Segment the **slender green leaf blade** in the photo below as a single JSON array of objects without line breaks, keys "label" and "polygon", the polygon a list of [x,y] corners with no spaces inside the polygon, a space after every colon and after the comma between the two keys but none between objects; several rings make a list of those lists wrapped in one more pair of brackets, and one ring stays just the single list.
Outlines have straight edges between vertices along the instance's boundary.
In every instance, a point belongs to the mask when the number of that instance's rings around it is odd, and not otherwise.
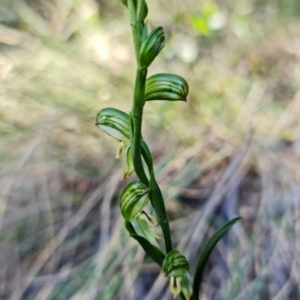
[{"label": "slender green leaf blade", "polygon": [[129,222],[131,221],[125,221],[125,227],[127,231],[128,231],[130,235],[135,235],[136,233],[131,223]]},{"label": "slender green leaf blade", "polygon": [[193,286],[193,300],[198,300],[201,283],[204,270],[207,262],[212,251],[218,242],[229,229],[238,221],[243,217],[239,216],[228,221],[213,234],[206,244],[200,255],[198,260],[194,277]]},{"label": "slender green leaf blade", "polygon": [[150,201],[155,211],[159,225],[160,225],[163,233],[166,247],[166,251],[167,253],[171,251],[172,249],[172,243],[169,225],[169,222],[164,202],[163,196],[154,176],[154,172],[152,171],[150,175]]},{"label": "slender green leaf blade", "polygon": [[159,248],[153,245],[147,240],[141,236],[134,234],[129,235],[136,240],[137,240],[144,250],[151,258],[154,262],[156,262],[161,268],[165,255]]},{"label": "slender green leaf blade", "polygon": [[147,144],[141,139],[141,149],[142,155],[148,167],[150,175],[150,201],[153,207],[156,214],[158,223],[161,227],[163,233],[166,246],[166,251],[167,253],[172,250],[172,243],[169,226],[169,223],[167,215],[163,197],[159,186],[156,181],[154,174],[152,156],[149,148]]}]

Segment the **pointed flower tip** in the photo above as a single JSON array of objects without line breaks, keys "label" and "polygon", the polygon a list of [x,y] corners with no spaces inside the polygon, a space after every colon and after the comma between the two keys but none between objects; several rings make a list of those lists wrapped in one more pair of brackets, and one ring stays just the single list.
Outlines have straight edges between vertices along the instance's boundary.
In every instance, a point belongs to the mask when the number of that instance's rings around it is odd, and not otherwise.
[{"label": "pointed flower tip", "polygon": [[121,181],[122,181],[130,176],[133,172],[134,171],[132,171],[128,173],[124,173],[122,177],[121,176]]},{"label": "pointed flower tip", "polygon": [[173,295],[173,299],[175,299],[178,295],[180,292],[180,280],[176,277],[171,277],[170,282],[170,289]]},{"label": "pointed flower tip", "polygon": [[143,210],[142,210],[138,216],[139,219],[146,221],[149,225],[149,226],[153,227],[157,225],[157,221],[154,217]]},{"label": "pointed flower tip", "polygon": [[123,178],[129,177],[133,172],[134,171],[134,167],[133,162],[132,153],[130,145],[127,145],[126,150],[125,148],[124,163],[124,173]]},{"label": "pointed flower tip", "polygon": [[117,151],[117,153],[115,157],[118,159],[120,159],[122,154],[123,149],[127,146],[127,145],[128,144],[123,141],[121,141],[118,146]]},{"label": "pointed flower tip", "polygon": [[191,279],[190,275],[188,271],[187,270],[183,276],[182,275],[181,282],[181,291],[184,295],[186,299],[187,300],[189,300],[190,299],[193,292],[192,282]]}]

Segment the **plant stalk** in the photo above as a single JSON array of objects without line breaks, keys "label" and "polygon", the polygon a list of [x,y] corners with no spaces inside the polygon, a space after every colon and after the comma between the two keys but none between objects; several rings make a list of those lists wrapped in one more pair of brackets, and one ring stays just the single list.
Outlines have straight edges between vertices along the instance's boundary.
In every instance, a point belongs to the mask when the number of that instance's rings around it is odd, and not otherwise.
[{"label": "plant stalk", "polygon": [[[149,187],[149,181],[145,173],[143,163],[141,150],[142,130],[142,125],[143,109],[145,102],[144,98],[145,96],[145,88],[147,72],[147,68],[141,67],[139,63],[139,51],[142,42],[141,39],[143,27],[142,23],[137,21],[135,10],[132,0],[129,0],[128,3],[132,3],[128,7],[129,11],[133,38],[137,63],[137,67],[134,91],[133,104],[131,114],[132,124],[131,145],[134,169],[139,179]],[[172,251],[172,244],[168,219],[161,191],[155,179],[153,167],[151,158],[151,166],[148,165],[150,175],[152,179],[151,182],[153,186],[151,189],[151,195],[150,200],[158,218],[158,221],[162,229],[167,252]]]},{"label": "plant stalk", "polygon": [[141,151],[141,141],[142,135],[141,131],[142,125],[142,121],[144,102],[145,85],[147,73],[147,68],[137,68],[136,78],[134,91],[133,108],[132,106],[131,116],[133,123],[133,132],[131,144],[133,159],[133,164],[137,175],[142,182],[148,186],[149,185],[149,181],[145,173],[142,160]]}]

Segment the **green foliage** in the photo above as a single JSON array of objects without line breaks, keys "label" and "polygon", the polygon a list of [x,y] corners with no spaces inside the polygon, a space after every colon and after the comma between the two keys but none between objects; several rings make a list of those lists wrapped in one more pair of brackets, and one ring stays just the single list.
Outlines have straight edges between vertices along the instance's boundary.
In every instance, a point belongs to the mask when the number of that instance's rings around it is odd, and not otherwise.
[{"label": "green foliage", "polygon": [[210,255],[213,250],[218,242],[223,236],[235,223],[241,219],[241,217],[239,216],[232,219],[227,222],[214,233],[210,238],[204,247],[199,257],[196,267],[194,278],[193,286],[194,300],[198,299],[198,296],[200,289],[202,278],[204,271],[206,265],[208,261]]},{"label": "green foliage", "polygon": [[131,234],[130,236],[138,241],[145,251],[154,262],[156,262],[161,268],[165,255],[159,248],[152,244],[145,238],[141,236],[135,234]]}]

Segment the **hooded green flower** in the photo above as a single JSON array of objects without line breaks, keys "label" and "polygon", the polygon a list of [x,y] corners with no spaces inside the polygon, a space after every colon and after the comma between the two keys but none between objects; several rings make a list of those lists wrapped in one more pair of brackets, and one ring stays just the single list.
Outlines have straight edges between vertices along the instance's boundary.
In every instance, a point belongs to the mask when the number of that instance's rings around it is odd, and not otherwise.
[{"label": "hooded green flower", "polygon": [[120,202],[120,206],[121,212],[125,220],[130,222],[134,229],[137,235],[139,235],[145,238],[152,244],[158,246],[156,239],[160,237],[158,237],[151,231],[150,227],[157,225],[156,219],[145,211],[143,210],[149,201],[149,188],[141,182],[136,181],[131,183],[126,187],[121,195]]},{"label": "hooded green flower", "polygon": [[108,134],[114,138],[120,141],[117,150],[116,158],[120,158],[124,149],[125,149],[124,162],[124,172],[122,178],[123,179],[129,176],[134,170],[131,147],[130,146],[130,119],[129,115],[119,110],[112,108],[106,108],[99,111],[96,118],[96,125],[103,130]]},{"label": "hooded green flower", "polygon": [[168,253],[165,257],[163,261],[162,269],[164,275],[168,277],[170,281],[170,289],[175,299],[175,297],[182,292],[187,300],[189,300],[192,294],[192,284],[189,272],[188,273],[189,266],[188,262],[184,256],[177,250],[173,250]]}]

